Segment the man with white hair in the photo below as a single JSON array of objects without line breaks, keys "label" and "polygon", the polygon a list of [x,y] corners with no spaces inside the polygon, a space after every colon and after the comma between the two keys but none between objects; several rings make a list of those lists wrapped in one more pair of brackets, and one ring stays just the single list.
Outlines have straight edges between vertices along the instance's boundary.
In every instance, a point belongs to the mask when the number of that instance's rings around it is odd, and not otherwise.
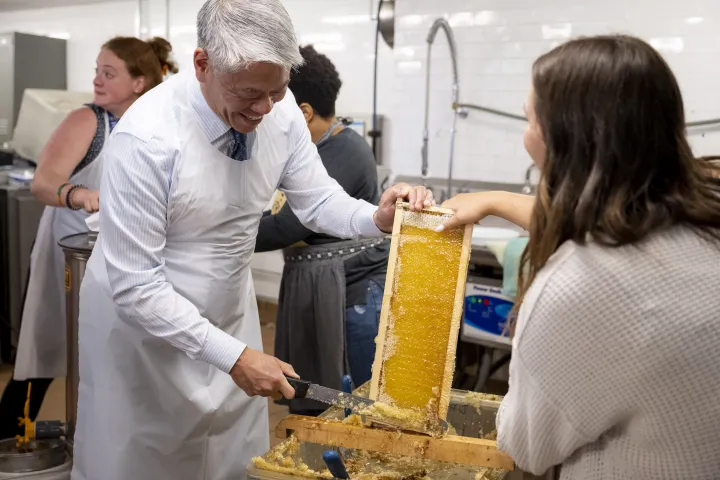
[{"label": "man with white hair", "polygon": [[78,419],[74,440],[73,480],[231,480],[244,478],[246,464],[269,448],[266,396],[291,398],[294,392],[284,375],[296,375],[291,366],[263,353],[255,298],[249,264],[262,211],[279,186],[296,215],[307,227],[339,237],[378,237],[391,230],[396,199],[407,197],[415,210],[432,204],[432,195],[423,188],[398,185],[385,192],[378,207],[349,197],[324,169],[300,111],[287,88],[290,70],[302,61],[291,20],[279,0],[207,0],[198,14],[198,48],[194,54],[194,75],[177,75],[145,95],[126,112],[109,142],[101,193],[100,233],[81,286],[79,330],[80,372]]}]

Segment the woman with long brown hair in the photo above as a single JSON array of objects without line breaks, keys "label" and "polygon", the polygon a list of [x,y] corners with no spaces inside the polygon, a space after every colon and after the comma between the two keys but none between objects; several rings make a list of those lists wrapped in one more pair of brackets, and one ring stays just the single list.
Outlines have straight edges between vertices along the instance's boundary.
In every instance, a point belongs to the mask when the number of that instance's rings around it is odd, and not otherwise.
[{"label": "woman with long brown hair", "polygon": [[30,270],[23,309],[20,335],[13,380],[7,385],[0,400],[0,439],[21,433],[17,419],[22,416],[28,388],[31,381],[30,418],[35,419],[52,379],[65,376],[66,370],[65,298],[64,283],[64,255],[56,242],[66,236],[87,231],[85,217],[99,209],[99,190],[105,143],[110,133],[128,108],[142,95],[162,82],[168,72],[178,72],[177,66],[170,57],[172,49],[168,40],[156,38],[146,41],[133,37],[117,37],[109,40],[101,48],[97,58],[93,102],[70,113],[58,127],[42,150],[31,188],[35,197],[46,205],[31,254]]},{"label": "woman with long brown hair", "polygon": [[674,75],[660,55],[644,41],[628,36],[607,36],[573,40],[540,57],[534,64],[531,90],[525,107],[529,123],[524,138],[526,149],[542,172],[537,198],[503,192],[459,195],[444,204],[457,212],[445,227],[476,222],[488,215],[501,216],[526,228],[531,236],[522,261],[508,393],[497,416],[498,444],[523,469],[539,475],[557,465],[562,479],[711,479],[720,475],[720,182],[714,175],[718,170],[694,158],[687,141],[682,97]]}]

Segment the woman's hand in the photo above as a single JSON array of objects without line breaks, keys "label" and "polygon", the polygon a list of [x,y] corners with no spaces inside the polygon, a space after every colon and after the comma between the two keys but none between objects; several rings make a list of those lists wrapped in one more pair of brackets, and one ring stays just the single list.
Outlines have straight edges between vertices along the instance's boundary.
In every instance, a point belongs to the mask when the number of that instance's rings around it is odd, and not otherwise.
[{"label": "woman's hand", "polygon": [[453,210],[455,214],[443,224],[436,228],[437,231],[449,230],[470,224],[475,224],[487,216],[492,214],[494,198],[493,192],[481,192],[479,193],[469,193],[459,194],[443,203],[441,207]]},{"label": "woman's hand", "polygon": [[535,197],[522,194],[498,191],[499,192],[484,192],[460,194],[443,203],[442,207],[454,210],[455,214],[436,230],[439,231],[448,230],[471,224],[476,224],[484,218],[491,215],[502,218],[527,230],[531,220]]},{"label": "woman's hand", "polygon": [[80,207],[89,213],[93,213],[99,210],[99,190],[91,190],[83,188],[79,188],[72,192],[70,200],[74,208]]},{"label": "woman's hand", "polygon": [[420,186],[413,187],[404,183],[400,183],[391,187],[384,192],[379,202],[379,206],[374,215],[374,220],[377,226],[382,232],[389,233],[392,231],[397,199],[404,199],[408,200],[411,211],[418,211],[431,206],[435,205],[432,192],[424,187]]}]

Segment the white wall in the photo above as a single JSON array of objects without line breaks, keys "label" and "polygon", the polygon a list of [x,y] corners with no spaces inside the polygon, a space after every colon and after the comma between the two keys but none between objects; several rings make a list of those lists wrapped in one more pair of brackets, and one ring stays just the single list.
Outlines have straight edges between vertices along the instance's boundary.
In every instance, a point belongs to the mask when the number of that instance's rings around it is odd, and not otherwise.
[{"label": "white wall", "polygon": [[[383,144],[385,160],[396,174],[420,175],[427,29],[436,17],[445,17],[453,27],[458,50],[461,100],[520,114],[530,80],[531,64],[536,57],[572,36],[620,32],[638,35],[652,42],[665,56],[678,77],[685,98],[688,121],[720,116],[720,0],[688,0],[669,2],[649,0],[396,0],[397,8],[395,50],[380,44],[379,113],[389,116]],[[292,17],[301,43],[312,43],[335,62],[344,83],[337,105],[339,114],[367,114],[371,113],[374,27],[370,19],[370,0],[284,0]],[[68,38],[68,83],[71,90],[90,91],[95,58],[102,43],[114,35],[135,35],[139,28],[136,0],[127,0],[102,4],[0,13],[2,29]],[[458,125],[454,178],[520,184],[529,161],[520,141],[524,123],[473,112]],[[433,177],[444,178],[447,174],[449,144],[451,71],[448,46],[443,35],[439,33],[432,51],[430,130],[430,170]],[[181,69],[190,68],[195,41],[195,17],[204,0],[170,0],[170,35]],[[267,298],[276,297],[282,261],[278,252],[255,256],[253,263],[258,293]],[[697,154],[720,154],[720,134],[717,127],[705,131],[693,130],[690,137]],[[164,0],[148,0],[150,9],[149,34],[165,35]]]},{"label": "white wall", "polygon": [[[443,15],[453,27],[458,51],[461,102],[480,104],[520,115],[529,84],[532,60],[571,36],[610,33],[631,33],[650,41],[663,53],[678,77],[685,98],[688,121],[720,116],[720,2],[716,0],[688,0],[667,2],[652,0],[397,0],[397,11],[395,52],[397,74],[393,90],[394,103],[391,109],[393,126],[391,165],[396,174],[420,175],[425,72],[426,36],[432,20]],[[466,120],[460,121],[457,133],[454,177],[474,180],[521,183],[529,161],[521,142],[522,123],[474,112]],[[444,36],[440,33],[432,49],[430,128],[430,168],[432,176],[445,178],[447,174],[449,144],[451,73],[449,50]],[[703,135],[694,130],[692,142],[698,154],[720,153],[720,134],[716,131]]]},{"label": "white wall", "polygon": [[[663,52],[677,75],[684,93],[689,121],[720,116],[720,41],[720,3],[716,0],[687,0],[680,2],[661,2],[654,0],[542,0],[397,0],[396,49],[380,44],[379,112],[389,116],[384,145],[385,161],[398,174],[419,175],[423,117],[426,35],[432,20],[442,15],[453,25],[459,56],[460,95],[463,102],[480,104],[520,114],[530,79],[532,60],[558,43],[572,36],[614,32],[633,33],[651,41]],[[334,61],[344,82],[337,105],[339,114],[371,113],[374,25],[370,19],[370,0],[284,0],[292,17],[301,43],[312,43]],[[0,13],[0,22],[5,30],[68,37],[69,89],[90,91],[96,52],[103,42],[116,34],[133,35],[137,29],[137,1],[132,0],[102,4]],[[529,162],[521,143],[522,123],[474,112],[458,125],[454,178],[519,183]],[[444,178],[447,174],[449,144],[451,71],[447,43],[440,32],[432,49],[430,170],[433,177]],[[204,0],[170,0],[170,36],[181,68],[190,68],[195,41],[195,16]],[[692,131],[692,142],[698,154],[720,153],[720,133]],[[165,35],[164,23],[157,0],[150,0],[152,34]]]},{"label": "white wall", "polygon": [[92,91],[92,81],[94,76],[95,60],[102,44],[113,36],[120,35],[135,35],[137,2],[132,0],[90,5],[84,5],[5,12],[0,12],[0,24],[4,31],[10,31],[64,38],[68,41],[67,55],[68,59],[68,89],[76,91]]}]

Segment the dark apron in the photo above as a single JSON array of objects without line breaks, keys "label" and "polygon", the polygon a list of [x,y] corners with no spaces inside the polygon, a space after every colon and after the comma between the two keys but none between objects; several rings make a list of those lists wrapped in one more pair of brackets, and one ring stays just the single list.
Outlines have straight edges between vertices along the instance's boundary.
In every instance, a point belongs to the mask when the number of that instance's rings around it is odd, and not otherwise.
[{"label": "dark apron", "polygon": [[[375,247],[385,242],[384,238],[342,241],[316,246],[303,246],[287,248],[283,251],[285,263],[279,294],[274,353],[277,358],[290,364],[303,379],[338,390],[342,390],[342,376],[349,372],[346,355],[345,311],[346,307],[346,282],[344,266],[345,261],[367,249]],[[309,399],[293,399],[290,403],[291,412],[328,409],[327,405]]]}]

